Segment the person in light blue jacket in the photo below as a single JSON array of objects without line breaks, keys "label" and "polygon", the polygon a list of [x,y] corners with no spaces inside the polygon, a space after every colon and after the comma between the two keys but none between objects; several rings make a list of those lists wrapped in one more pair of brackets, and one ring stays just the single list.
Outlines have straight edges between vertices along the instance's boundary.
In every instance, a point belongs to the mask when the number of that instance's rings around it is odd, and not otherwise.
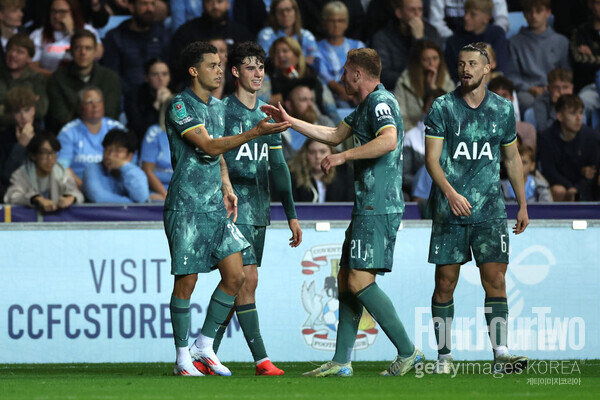
[{"label": "person in light blue jacket", "polygon": [[83,177],[83,191],[86,198],[89,202],[100,203],[139,203],[146,202],[149,197],[149,187],[147,178],[144,172],[132,162],[137,144],[137,137],[131,132],[120,129],[112,129],[106,135],[102,143],[104,149],[102,162],[86,165]]},{"label": "person in light blue jacket", "polygon": [[102,161],[102,143],[108,131],[114,128],[124,129],[123,125],[117,121],[104,116],[104,102],[102,91],[97,87],[90,85],[81,89],[78,94],[79,100],[79,117],[66,124],[58,134],[58,139],[61,145],[61,150],[58,156],[58,162],[72,173],[79,188],[83,185],[81,181],[86,165]]}]

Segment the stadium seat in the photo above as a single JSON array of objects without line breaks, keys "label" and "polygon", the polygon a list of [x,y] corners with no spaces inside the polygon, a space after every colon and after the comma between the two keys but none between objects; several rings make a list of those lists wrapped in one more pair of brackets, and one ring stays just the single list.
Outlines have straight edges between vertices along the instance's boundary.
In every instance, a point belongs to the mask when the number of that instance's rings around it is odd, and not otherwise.
[{"label": "stadium seat", "polygon": [[507,39],[513,36],[518,33],[521,27],[527,26],[527,22],[525,19],[523,12],[513,12],[508,12],[509,24],[509,29],[507,33]]},{"label": "stadium seat", "polygon": [[106,25],[102,28],[98,28],[98,32],[101,38],[103,39],[108,31],[115,28],[119,25],[124,21],[131,18],[131,16],[129,15],[113,15],[115,16],[110,16],[108,21]]}]

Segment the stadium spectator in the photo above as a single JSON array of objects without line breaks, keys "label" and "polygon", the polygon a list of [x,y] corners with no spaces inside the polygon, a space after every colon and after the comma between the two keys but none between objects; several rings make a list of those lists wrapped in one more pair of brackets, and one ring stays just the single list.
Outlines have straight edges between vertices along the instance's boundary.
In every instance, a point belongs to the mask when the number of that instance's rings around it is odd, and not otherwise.
[{"label": "stadium spectator", "polygon": [[[435,88],[430,90],[425,93],[423,100],[421,100],[422,106],[419,120],[413,128],[405,130],[403,148],[403,173],[402,184],[405,197],[409,197],[413,192],[415,176],[420,168],[425,164],[425,127],[424,120],[428,113],[434,100],[447,92],[440,88]],[[451,90],[455,89],[452,86]]]},{"label": "stadium spectator", "polygon": [[191,20],[180,26],[174,34],[171,41],[170,58],[173,69],[175,88],[183,88],[187,82],[188,74],[181,65],[180,53],[187,44],[198,41],[206,41],[216,38],[223,38],[228,45],[255,39],[255,37],[245,26],[233,21],[229,21],[228,14],[230,6],[229,1],[219,0],[202,1],[204,11],[202,16]]},{"label": "stadium spectator", "polygon": [[[367,22],[364,27],[364,35],[362,39],[367,43],[370,43],[371,39],[376,31],[385,26],[390,20],[395,19],[394,12],[393,2],[389,0],[367,0],[368,4],[366,7],[366,20]],[[425,16],[428,10],[426,5],[429,0],[424,0],[423,15]]]},{"label": "stadium spectator", "polygon": [[[429,22],[436,27],[438,32],[443,38],[447,38],[462,30],[464,23],[464,18],[466,11],[464,7],[466,0],[431,0],[430,7]],[[505,33],[508,32],[509,26],[508,12],[506,0],[493,0],[493,7],[491,13],[494,24],[502,28]]]},{"label": "stadium spectator", "polygon": [[155,2],[144,0],[129,0],[129,8],[132,18],[123,22],[117,27],[109,31],[104,39],[105,49],[105,55],[102,60],[103,65],[117,72],[121,80],[121,89],[125,102],[132,101],[135,96],[137,87],[144,82],[144,65],[150,59],[159,57],[165,59],[170,45],[168,34],[162,23],[154,20]]},{"label": "stadium spectator", "polygon": [[[539,203],[552,202],[552,197],[548,182],[536,168],[536,163],[535,150],[529,146],[525,145],[519,145],[519,151],[523,166],[524,183],[526,199],[528,204],[535,203]],[[502,179],[501,183],[504,195],[505,202],[517,202],[516,195],[508,179]]]},{"label": "stadium spectator", "polygon": [[57,161],[57,152],[61,149],[60,144],[55,135],[47,131],[41,131],[34,136],[27,146],[28,158],[22,166],[13,173],[10,179],[10,185],[4,197],[4,203],[36,207],[45,212],[52,212],[70,207],[73,203],[83,203],[83,196],[77,187],[72,175],[65,170]]},{"label": "stadium spectator", "polygon": [[145,65],[144,82],[137,88],[137,92],[135,96],[131,96],[132,100],[125,103],[124,107],[127,118],[128,127],[138,138],[138,142],[141,143],[149,127],[158,123],[159,119],[159,112],[163,104],[172,97],[172,93],[169,87],[171,77],[169,68],[166,62],[159,58],[152,58]]},{"label": "stadium spectator", "polygon": [[87,29],[95,35],[98,45],[95,56],[96,59],[100,59],[103,55],[104,49],[97,31],[90,25],[85,22],[79,8],[79,3],[75,0],[54,0],[50,3],[50,7],[43,26],[33,31],[30,36],[35,45],[35,54],[32,60],[31,67],[36,71],[47,77],[51,75],[63,61],[67,61],[71,60],[69,49],[71,36],[76,29]]},{"label": "stadium spectator", "polygon": [[583,103],[579,97],[573,94],[560,96],[556,105],[556,113],[557,121],[547,130],[538,136],[538,154],[542,173],[548,180],[554,201],[592,201],[599,185],[598,171],[600,152],[598,148],[598,133],[583,124]]},{"label": "stadium spectator", "polygon": [[451,78],[444,60],[441,49],[436,43],[426,40],[422,40],[414,44],[410,52],[407,67],[402,73],[397,81],[393,92],[399,104],[405,131],[408,131],[416,126],[423,118],[424,105],[425,97],[432,91],[436,89],[442,89],[445,93],[454,90],[455,86]]},{"label": "stadium spectator", "polygon": [[509,55],[511,63],[507,76],[515,83],[522,116],[525,110],[533,106],[534,100],[546,90],[547,80],[547,74],[556,67],[569,68],[569,46],[567,38],[557,33],[547,24],[547,20],[551,14],[550,0],[523,0],[523,12],[529,26],[520,28],[519,33],[509,39]]},{"label": "stadium spectator", "polygon": [[464,4],[464,26],[447,40],[445,51],[445,57],[453,80],[458,83],[458,69],[456,68],[458,61],[458,55],[461,48],[470,43],[483,42],[488,44],[494,49],[496,65],[495,70],[504,73],[506,72],[509,65],[506,32],[498,26],[490,24],[494,3],[490,0],[466,0]]},{"label": "stadium spectator", "polygon": [[58,134],[58,138],[61,144],[61,149],[58,160],[64,167],[69,169],[73,174],[78,187],[81,187],[81,180],[85,167],[89,164],[101,162],[103,150],[102,142],[108,131],[114,128],[125,129],[118,121],[105,117],[104,112],[104,103],[101,89],[93,86],[86,86],[79,91],[78,96],[79,101],[78,108],[80,117],[66,124]]},{"label": "stadium spectator", "polygon": [[584,114],[588,120],[596,128],[600,125],[598,113],[600,108],[600,97],[595,80],[596,73],[600,68],[600,36],[597,31],[600,30],[600,1],[589,0],[587,3],[591,16],[590,20],[574,29],[573,33],[570,37],[570,53],[573,66],[575,91],[579,91],[579,96],[582,100],[584,104]]},{"label": "stadium spectator", "polygon": [[366,47],[363,42],[345,37],[345,33],[348,27],[349,16],[348,9],[342,1],[334,1],[326,4],[323,8],[321,16],[321,20],[325,37],[317,43],[320,55],[320,60],[318,68],[318,72],[320,77],[327,85],[333,94],[338,108],[348,108],[354,106],[351,100],[346,93],[341,80],[344,65],[346,60],[347,52],[352,49]]},{"label": "stadium spectator", "polygon": [[[503,73],[497,70],[496,54],[494,50],[490,45],[486,43],[485,49],[488,55],[490,62],[490,68],[491,70],[489,74],[485,76],[486,84],[490,85],[489,84],[493,79],[501,77],[506,80],[508,80]],[[513,93],[510,99],[513,104],[515,115],[516,122],[521,121],[521,115],[520,111],[516,92],[514,89],[514,84],[510,80],[510,85],[513,89]],[[502,96],[506,98],[508,97]]]},{"label": "stadium spectator", "polygon": [[16,33],[24,33],[23,24],[23,11],[25,4],[25,0],[0,0],[0,40],[1,44],[0,49],[0,63],[4,63],[7,44],[9,39]]},{"label": "stadium spectator", "polygon": [[102,162],[98,163],[89,163],[85,168],[83,178],[83,191],[87,200],[94,203],[139,203],[146,202],[149,198],[149,187],[147,178],[144,172],[132,162],[137,147],[138,141],[134,134],[128,131],[117,128],[108,131],[102,142],[103,150]]},{"label": "stadium spectator", "polygon": [[394,11],[394,18],[389,21],[386,26],[376,32],[372,39],[372,46],[380,56],[382,64],[382,72],[381,81],[388,90],[392,91],[400,75],[406,67],[410,50],[417,40],[426,39],[442,45],[442,40],[433,26],[423,19],[423,0],[391,0]]},{"label": "stadium spectator", "polygon": [[141,145],[140,157],[142,170],[146,174],[151,192],[150,197],[151,200],[164,200],[167,194],[167,190],[173,173],[173,169],[171,159],[170,147],[165,125],[165,113],[169,103],[171,96],[162,103],[160,111],[158,123],[149,127],[145,135]]},{"label": "stadium spectator", "polygon": [[[106,0],[82,0],[79,3],[84,20],[96,28],[104,27],[107,23],[110,15],[106,4]],[[39,27],[43,25],[49,12],[50,7],[52,0],[26,0],[24,8],[24,26],[31,30]]]},{"label": "stadium spectator", "polygon": [[218,53],[221,63],[221,69],[223,70],[223,74],[220,86],[212,92],[212,96],[218,99],[222,99],[235,90],[235,85],[233,77],[231,73],[230,68],[227,68],[228,56],[228,45],[224,38],[211,38],[208,42],[217,48]]},{"label": "stadium spectator", "polygon": [[488,84],[488,90],[497,94],[512,102],[515,114],[516,128],[518,136],[522,144],[529,146],[535,150],[537,145],[537,135],[535,126],[528,122],[519,120],[518,116],[518,112],[515,106],[516,96],[513,83],[507,78],[501,75],[492,79]]},{"label": "stadium spectator", "polygon": [[269,53],[269,60],[274,68],[270,68],[269,76],[266,76],[259,94],[260,99],[270,104],[276,104],[282,100],[282,94],[286,87],[293,85],[295,80],[299,79],[303,79],[307,82],[311,82],[311,87],[315,93],[315,100],[320,112],[328,117],[336,123],[340,121],[333,95],[327,86],[318,77],[315,71],[306,62],[301,46],[295,39],[286,36],[278,38],[274,41]]},{"label": "stadium spectator", "polygon": [[92,32],[85,30],[76,30],[72,37],[69,51],[72,56],[72,61],[59,67],[50,77],[48,81],[48,97],[50,101],[46,122],[47,129],[58,133],[64,125],[76,117],[79,91],[84,87],[88,85],[96,86],[102,90],[106,116],[113,119],[117,119],[120,113],[121,103],[121,83],[118,74],[109,68],[99,65],[95,62],[94,55],[96,53],[98,44],[95,36]]},{"label": "stadium spectator", "polygon": [[46,81],[44,77],[33,70],[28,66],[34,51],[33,43],[26,34],[17,34],[12,36],[7,45],[7,52],[5,58],[5,62],[0,67],[0,125],[9,125],[15,123],[11,113],[5,113],[4,110],[7,93],[10,89],[19,86],[29,87],[38,97],[36,112],[36,118],[41,119],[46,115],[48,108],[48,98],[46,92]]},{"label": "stadium spectator", "polygon": [[[315,104],[315,97],[313,89],[314,85],[314,81],[300,79],[284,89],[283,96],[283,103],[282,103],[289,115],[312,124],[318,124],[332,127],[336,125],[329,117],[321,114]],[[284,156],[286,160],[290,160],[301,147],[307,138],[291,128],[282,134]]]},{"label": "stadium spectator", "polygon": [[6,98],[7,112],[11,113],[16,124],[6,126],[0,134],[0,199],[3,198],[5,191],[8,186],[10,178],[13,172],[23,164],[27,157],[26,147],[39,129],[34,118],[37,98],[34,92],[30,89],[26,87],[15,87],[7,93]]},{"label": "stadium spectator", "polygon": [[548,90],[536,98],[533,107],[535,126],[538,131],[542,132],[550,128],[556,120],[556,104],[560,96],[567,94],[573,94],[573,74],[570,70],[563,68],[556,68],[548,73]]},{"label": "stadium spectator", "polygon": [[272,0],[267,22],[268,26],[261,30],[258,34],[257,41],[268,54],[277,38],[288,37],[293,38],[301,44],[301,48],[307,64],[312,65],[319,56],[316,40],[312,32],[302,27],[302,19],[298,4],[295,0]]},{"label": "stadium spectator", "polygon": [[[114,15],[125,16],[133,14],[129,6],[130,0],[104,0],[104,7],[109,15],[113,16]],[[143,0],[147,3],[153,3],[154,7],[153,16],[154,20],[163,23],[168,16],[169,12],[169,7],[166,3],[177,3],[182,0],[171,1],[165,0]]]},{"label": "stadium spectator", "polygon": [[[260,30],[264,27],[264,23],[267,17],[267,13],[265,3],[261,0],[242,0],[236,1],[222,0],[218,0],[217,3],[230,3],[228,14],[228,19],[246,27],[252,35],[256,36]],[[179,0],[170,2],[173,31],[177,30],[181,25],[190,20],[196,18],[201,17],[203,13],[203,0]]]},{"label": "stadium spectator", "polygon": [[[327,37],[327,28],[321,23],[321,18],[325,7],[332,0],[300,0],[298,4],[304,27],[315,35],[316,37],[321,38]],[[365,18],[365,10],[362,5],[360,0],[341,0],[340,2],[347,8],[346,25],[347,25],[346,36],[357,40],[362,40],[363,36],[363,28],[367,20]]]},{"label": "stadium spectator", "polygon": [[327,155],[338,153],[334,147],[309,139],[306,140],[289,164],[292,181],[293,198],[297,202],[326,203],[324,202],[349,202],[354,201],[354,190],[353,185],[349,184],[353,179],[352,171],[346,163],[333,168],[325,175],[321,168],[321,162]]}]

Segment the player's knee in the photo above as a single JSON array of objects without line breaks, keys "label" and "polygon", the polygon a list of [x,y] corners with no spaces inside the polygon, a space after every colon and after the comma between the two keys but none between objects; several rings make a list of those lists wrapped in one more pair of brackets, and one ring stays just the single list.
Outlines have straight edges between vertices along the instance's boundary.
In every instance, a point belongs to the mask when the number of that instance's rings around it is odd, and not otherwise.
[{"label": "player's knee", "polygon": [[486,289],[491,289],[495,291],[501,291],[505,290],[505,277],[503,273],[499,272],[489,276],[485,277],[484,284],[485,282]]},{"label": "player's knee", "polygon": [[258,275],[254,274],[245,274],[244,285],[245,289],[248,291],[253,292],[256,290],[258,283]]},{"label": "player's knee", "polygon": [[237,293],[244,284],[245,280],[245,275],[243,270],[228,274],[227,278],[223,282],[228,289]]},{"label": "player's knee", "polygon": [[190,299],[196,284],[197,280],[197,274],[191,274],[189,275],[181,276],[176,278],[175,280],[173,294],[175,296],[182,299]]},{"label": "player's knee", "polygon": [[445,298],[447,297],[452,298],[453,293],[457,285],[458,280],[450,277],[442,276],[436,278],[435,284],[434,295],[441,296]]}]

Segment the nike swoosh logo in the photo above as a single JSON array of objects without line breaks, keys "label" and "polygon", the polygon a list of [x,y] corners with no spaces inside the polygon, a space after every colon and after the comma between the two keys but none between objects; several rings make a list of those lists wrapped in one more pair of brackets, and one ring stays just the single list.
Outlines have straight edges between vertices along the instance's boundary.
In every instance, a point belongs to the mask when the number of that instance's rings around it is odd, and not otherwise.
[{"label": "nike swoosh logo", "polygon": [[459,122],[458,132],[456,132],[456,136],[459,136],[460,135],[461,127],[461,123]]}]

